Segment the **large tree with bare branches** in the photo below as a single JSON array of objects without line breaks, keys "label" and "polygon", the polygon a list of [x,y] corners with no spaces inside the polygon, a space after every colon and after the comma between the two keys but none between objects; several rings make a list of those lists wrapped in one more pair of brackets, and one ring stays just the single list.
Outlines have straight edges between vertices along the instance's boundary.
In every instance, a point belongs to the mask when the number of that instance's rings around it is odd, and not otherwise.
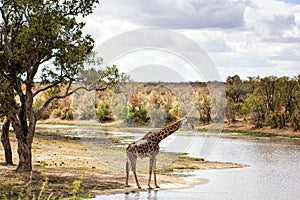
[{"label": "large tree with bare branches", "polygon": [[[18,148],[19,162],[17,168],[18,171],[32,171],[32,156],[31,149],[35,131],[36,122],[52,100],[66,97],[81,89],[92,90],[103,90],[107,88],[110,83],[116,83],[121,77],[116,66],[108,67],[96,70],[84,70],[84,63],[98,63],[97,59],[91,55],[94,46],[94,42],[90,35],[84,35],[82,31],[84,23],[78,21],[78,16],[84,17],[92,13],[99,0],[1,0],[0,5],[1,17],[2,17],[0,30],[1,36],[0,48],[1,79],[2,87],[0,101],[1,111],[6,117],[13,127],[18,143]],[[39,94],[54,87],[62,87],[66,88],[63,93],[49,97],[41,107],[34,110],[32,106],[35,98]],[[37,81],[40,85],[39,89],[34,89]],[[77,88],[75,83],[80,83],[84,84]]]}]

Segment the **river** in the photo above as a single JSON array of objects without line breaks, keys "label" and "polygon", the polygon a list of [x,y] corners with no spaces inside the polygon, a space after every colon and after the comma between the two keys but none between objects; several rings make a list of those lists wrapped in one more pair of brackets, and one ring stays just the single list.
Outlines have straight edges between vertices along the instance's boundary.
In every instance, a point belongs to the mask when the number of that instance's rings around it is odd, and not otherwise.
[{"label": "river", "polygon": [[[231,199],[236,200],[274,200],[278,199],[295,200],[300,198],[300,139],[278,138],[236,138],[212,136],[211,137],[203,136],[199,136],[185,149],[190,156],[201,157],[203,153],[199,147],[205,143],[213,141],[204,159],[212,161],[234,162],[249,165],[248,167],[236,169],[212,170],[198,170],[191,172],[185,172],[192,177],[206,178],[210,181],[206,184],[187,189],[153,191],[111,195],[100,195],[93,199],[96,200],[117,199],[124,200],[128,200],[132,199],[137,200],[149,199],[158,200],[183,199],[219,200],[227,200]],[[162,144],[162,149],[166,151],[177,151],[182,152],[182,149],[176,148],[176,142],[171,142],[171,145],[167,144],[172,140],[172,136]],[[183,142],[188,140],[191,136],[176,136],[177,140]]]}]

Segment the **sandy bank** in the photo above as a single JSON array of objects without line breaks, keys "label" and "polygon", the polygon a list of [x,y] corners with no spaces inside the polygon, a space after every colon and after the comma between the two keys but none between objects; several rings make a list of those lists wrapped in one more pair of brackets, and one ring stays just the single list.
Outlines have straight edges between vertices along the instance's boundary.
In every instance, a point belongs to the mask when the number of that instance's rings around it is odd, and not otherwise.
[{"label": "sandy bank", "polygon": [[[133,176],[130,176],[130,181],[131,187],[128,188],[124,187],[125,174],[124,169],[126,156],[123,145],[113,145],[109,139],[104,138],[81,139],[77,137],[67,136],[63,136],[59,134],[45,133],[37,130],[43,134],[37,134],[34,140],[33,147],[33,156],[34,172],[30,174],[20,174],[14,172],[15,166],[10,166],[0,165],[0,197],[14,198],[18,196],[22,198],[29,197],[36,197],[41,194],[44,197],[68,197],[75,195],[87,197],[99,194],[107,194],[131,192],[137,190]],[[214,162],[183,159],[178,155],[162,153],[158,158],[158,167],[161,171],[158,177],[158,182],[160,186],[160,190],[167,189],[174,189],[190,187],[200,184],[205,184],[209,180],[198,178],[186,177],[182,175],[169,174],[163,170],[169,167],[173,170],[188,169],[186,165],[193,169],[220,169],[242,167],[246,166],[241,164]],[[144,191],[147,187],[147,173],[148,159],[138,160],[138,175],[139,179]],[[12,141],[14,162],[17,163],[16,142],[12,133]],[[4,158],[2,146],[0,148],[0,163],[4,163]],[[75,183],[79,183],[79,189],[75,189]],[[60,130],[50,130],[56,133]]]}]

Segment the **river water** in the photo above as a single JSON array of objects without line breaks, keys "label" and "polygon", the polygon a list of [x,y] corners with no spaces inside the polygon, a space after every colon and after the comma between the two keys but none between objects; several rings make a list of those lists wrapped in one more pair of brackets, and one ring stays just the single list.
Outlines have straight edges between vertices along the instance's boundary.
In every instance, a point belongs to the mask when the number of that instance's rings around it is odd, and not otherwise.
[{"label": "river water", "polygon": [[[204,136],[198,136],[185,150],[192,156],[198,157],[203,157],[199,148],[203,143],[213,141],[213,145],[210,145],[210,150],[206,152],[205,160],[214,161],[232,162],[250,165],[248,167],[236,169],[212,170],[198,170],[191,172],[185,172],[191,176],[191,178],[196,177],[205,178],[209,180],[208,184],[200,185],[188,189],[168,190],[141,192],[127,194],[107,195],[100,195],[93,199],[98,200],[115,199],[128,200],[132,199],[137,200],[149,199],[158,200],[183,199],[219,200],[275,200],[279,199],[292,200],[300,199],[300,139],[276,138],[230,138],[214,136],[210,137]],[[169,145],[167,140],[162,145],[162,149],[166,151],[177,151],[182,152],[182,149],[176,148],[176,145]],[[188,140],[191,136],[176,136],[177,140],[183,142]],[[171,137],[169,141],[173,141]]]}]

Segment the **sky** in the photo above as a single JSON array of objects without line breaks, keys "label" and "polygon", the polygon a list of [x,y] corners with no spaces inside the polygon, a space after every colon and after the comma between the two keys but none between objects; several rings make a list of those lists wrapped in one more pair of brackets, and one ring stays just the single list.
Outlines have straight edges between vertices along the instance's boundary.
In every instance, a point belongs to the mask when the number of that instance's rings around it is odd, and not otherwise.
[{"label": "sky", "polygon": [[[96,49],[101,49],[103,42],[115,40],[114,38],[130,31],[136,31],[146,28],[155,28],[162,29],[170,33],[170,37],[181,35],[185,38],[170,44],[163,36],[160,42],[160,49],[149,49],[145,48],[133,49],[121,54],[108,64],[115,64],[123,71],[133,76],[138,81],[148,80],[159,81],[173,81],[176,77],[181,76],[180,80],[197,81],[208,81],[207,71],[211,71],[209,67],[204,67],[197,71],[195,64],[187,56],[180,56],[177,50],[191,41],[195,42],[202,49],[213,64],[220,79],[224,81],[229,76],[239,75],[242,79],[259,76],[261,77],[274,75],[279,77],[284,76],[294,77],[300,73],[300,0],[154,0],[150,1],[144,0],[102,0],[95,10],[93,14],[85,18],[86,25],[84,32],[92,35],[95,40]],[[144,38],[137,35],[132,39],[134,43],[144,42]],[[186,49],[196,55],[200,50],[191,49]],[[127,45],[128,41],[119,41],[120,45]],[[154,41],[149,34],[149,45]],[[177,47],[171,47],[172,51],[167,50],[172,45]],[[101,51],[110,51],[109,48]]]}]

